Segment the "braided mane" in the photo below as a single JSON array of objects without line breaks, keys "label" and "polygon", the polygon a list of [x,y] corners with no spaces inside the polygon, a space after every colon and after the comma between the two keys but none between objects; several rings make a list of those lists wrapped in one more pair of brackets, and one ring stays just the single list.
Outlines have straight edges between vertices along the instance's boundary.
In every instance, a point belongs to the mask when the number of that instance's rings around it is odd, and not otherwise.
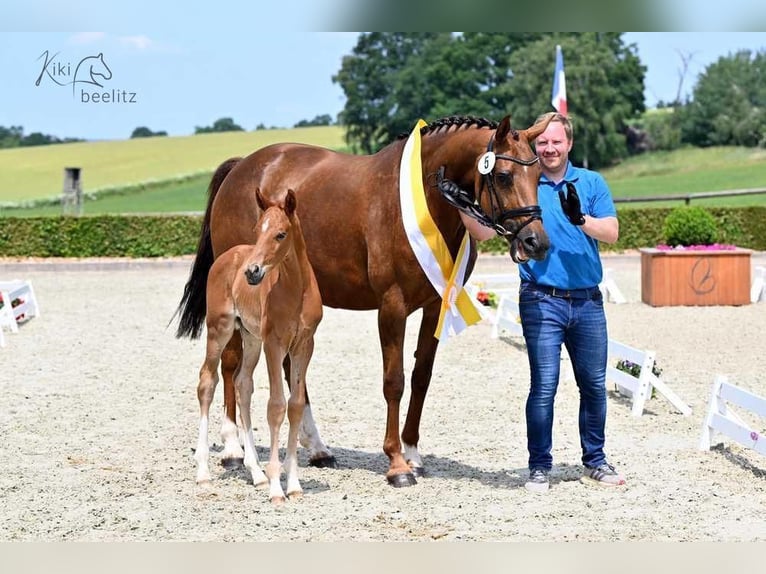
[{"label": "braided mane", "polygon": [[[470,127],[496,129],[498,125],[497,122],[483,118],[472,116],[450,116],[436,120],[420,129],[422,136],[442,130],[446,131],[453,127],[458,129],[464,127]],[[397,140],[406,139],[409,135],[408,131],[397,136]]]}]

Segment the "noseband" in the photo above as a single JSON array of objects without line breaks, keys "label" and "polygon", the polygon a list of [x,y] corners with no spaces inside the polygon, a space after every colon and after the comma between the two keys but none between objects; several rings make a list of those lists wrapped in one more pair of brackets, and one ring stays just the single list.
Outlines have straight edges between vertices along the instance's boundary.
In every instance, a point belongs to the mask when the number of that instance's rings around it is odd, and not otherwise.
[{"label": "noseband", "polygon": [[[480,188],[478,200],[474,200],[473,194],[462,189],[454,182],[444,178],[445,166],[441,166],[437,173],[437,186],[442,195],[449,203],[486,226],[492,228],[495,232],[511,241],[515,239],[524,227],[536,220],[542,220],[542,211],[539,205],[533,205],[505,211],[501,211],[501,204],[499,196],[493,182],[494,168],[483,174],[484,187]],[[531,166],[539,161],[539,156],[526,160],[506,155],[495,155],[495,159],[504,159],[525,166]],[[489,194],[491,210],[491,217],[484,212],[480,204],[481,193],[485,186]],[[522,223],[513,225],[512,229],[508,229],[504,224],[507,220],[527,216]],[[487,152],[492,152],[494,139],[492,136],[488,143]]]}]

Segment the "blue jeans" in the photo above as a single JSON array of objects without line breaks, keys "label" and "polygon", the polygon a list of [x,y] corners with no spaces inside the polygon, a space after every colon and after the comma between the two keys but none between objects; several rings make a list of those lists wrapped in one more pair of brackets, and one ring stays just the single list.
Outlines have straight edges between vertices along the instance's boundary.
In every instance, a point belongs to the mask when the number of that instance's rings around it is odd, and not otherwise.
[{"label": "blue jeans", "polygon": [[606,413],[606,394],[605,381],[608,347],[607,327],[601,294],[596,287],[591,298],[564,298],[543,292],[531,284],[523,283],[520,290],[519,303],[521,321],[527,347],[531,376],[531,384],[526,406],[527,437],[530,469],[550,470],[552,466],[552,430],[554,414],[554,401],[560,374],[561,344],[565,345],[569,354],[580,396],[579,409],[579,429],[583,465],[590,467],[596,467],[607,461],[604,452]]}]

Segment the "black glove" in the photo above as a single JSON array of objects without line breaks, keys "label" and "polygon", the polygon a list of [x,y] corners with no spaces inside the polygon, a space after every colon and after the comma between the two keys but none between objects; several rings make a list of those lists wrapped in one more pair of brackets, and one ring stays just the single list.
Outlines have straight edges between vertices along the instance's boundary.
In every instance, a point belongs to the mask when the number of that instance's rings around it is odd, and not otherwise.
[{"label": "black glove", "polygon": [[581,204],[575,187],[572,183],[566,182],[567,194],[565,198],[564,191],[560,189],[558,193],[562,209],[569,220],[572,224],[580,226],[585,223],[585,219],[581,209]]}]

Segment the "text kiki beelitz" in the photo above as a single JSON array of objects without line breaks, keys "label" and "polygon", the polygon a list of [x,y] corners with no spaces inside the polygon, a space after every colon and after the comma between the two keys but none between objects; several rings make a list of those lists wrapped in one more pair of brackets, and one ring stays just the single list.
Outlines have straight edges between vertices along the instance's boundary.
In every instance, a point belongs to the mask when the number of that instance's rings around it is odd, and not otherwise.
[{"label": "text kiki beelitz", "polygon": [[72,86],[72,96],[76,98],[79,84],[79,101],[83,103],[115,103],[126,104],[137,103],[137,93],[122,89],[108,88],[104,84],[112,79],[112,72],[102,53],[84,58],[74,65],[70,62],[63,62],[57,58],[58,52],[51,57],[46,49],[39,58],[42,62],[42,67],[35,83],[38,87],[46,76],[54,83],[60,86]]}]

